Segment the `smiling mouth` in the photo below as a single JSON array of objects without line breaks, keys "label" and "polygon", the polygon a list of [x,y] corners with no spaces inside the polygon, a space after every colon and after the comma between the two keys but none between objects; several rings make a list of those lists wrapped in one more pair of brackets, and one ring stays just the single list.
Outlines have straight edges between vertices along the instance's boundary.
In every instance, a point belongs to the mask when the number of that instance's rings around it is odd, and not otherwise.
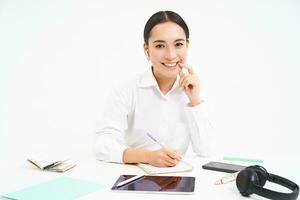
[{"label": "smiling mouth", "polygon": [[161,64],[167,67],[170,68],[176,67],[178,64],[178,62],[173,62],[175,63],[163,63]]}]

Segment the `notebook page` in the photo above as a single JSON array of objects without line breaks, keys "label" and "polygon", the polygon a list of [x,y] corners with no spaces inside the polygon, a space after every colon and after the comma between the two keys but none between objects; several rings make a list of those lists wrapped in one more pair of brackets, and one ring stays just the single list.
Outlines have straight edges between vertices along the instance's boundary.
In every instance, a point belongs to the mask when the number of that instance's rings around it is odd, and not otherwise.
[{"label": "notebook page", "polygon": [[193,170],[193,166],[185,161],[180,161],[176,166],[170,167],[157,167],[147,164],[143,164],[141,163],[137,165],[139,167],[149,174],[153,175],[154,174],[162,174],[169,173],[182,172],[191,171]]}]

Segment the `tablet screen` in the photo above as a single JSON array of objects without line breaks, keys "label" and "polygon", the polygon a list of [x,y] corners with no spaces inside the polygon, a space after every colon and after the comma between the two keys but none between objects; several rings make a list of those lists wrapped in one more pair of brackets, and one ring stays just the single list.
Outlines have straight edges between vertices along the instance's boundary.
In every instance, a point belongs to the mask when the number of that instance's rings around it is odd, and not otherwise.
[{"label": "tablet screen", "polygon": [[134,176],[135,175],[121,175],[111,189],[117,191],[132,191],[147,192],[174,193],[187,194],[192,193],[194,192],[195,182],[195,177],[175,176],[148,176],[146,175],[139,179],[122,186],[118,187],[116,185],[121,182],[126,180]]}]

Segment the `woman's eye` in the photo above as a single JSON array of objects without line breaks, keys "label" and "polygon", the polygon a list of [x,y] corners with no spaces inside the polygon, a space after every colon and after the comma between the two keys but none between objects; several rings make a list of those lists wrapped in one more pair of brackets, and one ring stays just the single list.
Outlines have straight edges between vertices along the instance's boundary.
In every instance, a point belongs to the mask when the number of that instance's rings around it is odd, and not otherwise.
[{"label": "woman's eye", "polygon": [[159,44],[154,47],[159,48],[163,48],[165,46],[161,44]]},{"label": "woman's eye", "polygon": [[175,45],[176,47],[180,47],[183,46],[183,43],[176,43]]}]

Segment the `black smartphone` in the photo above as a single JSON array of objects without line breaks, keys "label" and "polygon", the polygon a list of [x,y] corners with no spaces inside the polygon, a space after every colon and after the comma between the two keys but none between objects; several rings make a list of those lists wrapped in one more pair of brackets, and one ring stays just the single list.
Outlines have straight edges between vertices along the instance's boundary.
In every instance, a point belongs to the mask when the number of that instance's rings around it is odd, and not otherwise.
[{"label": "black smartphone", "polygon": [[210,162],[201,166],[203,167],[201,168],[205,169],[217,171],[232,173],[243,170],[243,169],[247,167],[248,166],[245,166],[233,164],[224,163],[220,162],[216,162],[212,161],[213,162]]}]

